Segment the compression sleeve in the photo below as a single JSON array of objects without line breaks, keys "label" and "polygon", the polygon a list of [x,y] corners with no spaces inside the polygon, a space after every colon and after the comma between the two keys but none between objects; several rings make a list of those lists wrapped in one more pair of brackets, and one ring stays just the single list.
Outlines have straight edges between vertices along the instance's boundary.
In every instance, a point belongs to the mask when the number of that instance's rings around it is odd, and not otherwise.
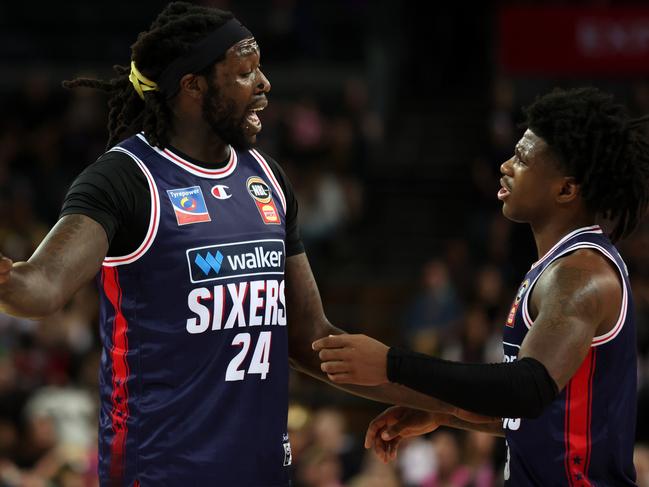
[{"label": "compression sleeve", "polygon": [[472,364],[447,361],[410,351],[397,348],[389,348],[387,364],[387,373],[388,379],[466,410],[493,417],[534,418],[540,416],[543,411],[558,395],[558,387],[543,364],[535,359],[526,357],[511,363],[493,364]]}]

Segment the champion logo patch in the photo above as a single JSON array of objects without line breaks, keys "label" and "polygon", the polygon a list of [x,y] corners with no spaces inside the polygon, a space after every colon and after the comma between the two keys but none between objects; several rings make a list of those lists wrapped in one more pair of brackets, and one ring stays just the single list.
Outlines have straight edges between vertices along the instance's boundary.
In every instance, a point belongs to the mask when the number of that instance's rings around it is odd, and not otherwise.
[{"label": "champion logo patch", "polygon": [[193,186],[191,187],[167,190],[167,193],[173,207],[177,222],[180,226],[189,224],[212,221],[211,220],[200,186]]},{"label": "champion logo patch", "polygon": [[232,196],[229,192],[229,187],[224,185],[214,185],[211,190],[211,194],[216,198],[220,200],[224,200],[229,198]]},{"label": "champion logo patch", "polygon": [[249,193],[256,205],[262,219],[265,224],[280,224],[281,222],[277,208],[273,200],[271,190],[269,186],[264,180],[257,176],[249,177],[246,183],[246,187]]}]

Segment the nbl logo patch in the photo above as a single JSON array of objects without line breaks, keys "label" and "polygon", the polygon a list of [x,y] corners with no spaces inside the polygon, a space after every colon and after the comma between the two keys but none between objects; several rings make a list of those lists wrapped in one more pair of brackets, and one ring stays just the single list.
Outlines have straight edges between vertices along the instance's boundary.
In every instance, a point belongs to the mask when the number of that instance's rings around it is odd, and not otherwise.
[{"label": "nbl logo patch", "polygon": [[202,222],[209,222],[211,220],[200,186],[193,186],[191,187],[167,190],[168,195],[172,204],[178,225],[183,225]]},{"label": "nbl logo patch", "polygon": [[271,189],[265,181],[259,177],[249,177],[246,183],[247,190],[255,203],[262,219],[265,224],[280,224],[280,217],[272,197]]}]

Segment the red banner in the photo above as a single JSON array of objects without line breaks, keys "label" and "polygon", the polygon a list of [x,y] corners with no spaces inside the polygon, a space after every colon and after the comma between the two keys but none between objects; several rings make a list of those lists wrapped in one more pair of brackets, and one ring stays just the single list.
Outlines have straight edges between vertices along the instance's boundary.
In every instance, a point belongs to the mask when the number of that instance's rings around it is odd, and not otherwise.
[{"label": "red banner", "polygon": [[611,76],[648,74],[649,70],[649,8],[587,8],[558,7],[510,7],[502,9],[499,16],[499,54],[501,66],[510,74],[527,75],[591,75],[595,74]]}]

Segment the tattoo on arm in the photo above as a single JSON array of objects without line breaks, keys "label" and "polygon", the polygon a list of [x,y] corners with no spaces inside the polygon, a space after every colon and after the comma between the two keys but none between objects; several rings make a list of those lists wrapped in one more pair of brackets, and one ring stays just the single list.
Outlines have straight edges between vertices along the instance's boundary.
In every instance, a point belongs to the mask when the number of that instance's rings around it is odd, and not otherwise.
[{"label": "tattoo on arm", "polygon": [[18,316],[37,317],[46,316],[65,304],[79,288],[97,273],[108,250],[108,239],[101,225],[90,218],[82,215],[69,215],[62,218],[49,233],[28,261],[15,263],[11,272],[10,280],[0,287],[0,306],[7,312]]},{"label": "tattoo on arm", "polygon": [[530,356],[542,362],[561,391],[577,370],[587,354],[596,331],[603,318],[608,294],[602,291],[602,282],[595,269],[586,265],[578,265],[561,259],[554,264],[554,268],[546,270],[547,275],[543,275],[533,291],[538,313],[534,325],[528,333],[522,345],[519,358]]}]

